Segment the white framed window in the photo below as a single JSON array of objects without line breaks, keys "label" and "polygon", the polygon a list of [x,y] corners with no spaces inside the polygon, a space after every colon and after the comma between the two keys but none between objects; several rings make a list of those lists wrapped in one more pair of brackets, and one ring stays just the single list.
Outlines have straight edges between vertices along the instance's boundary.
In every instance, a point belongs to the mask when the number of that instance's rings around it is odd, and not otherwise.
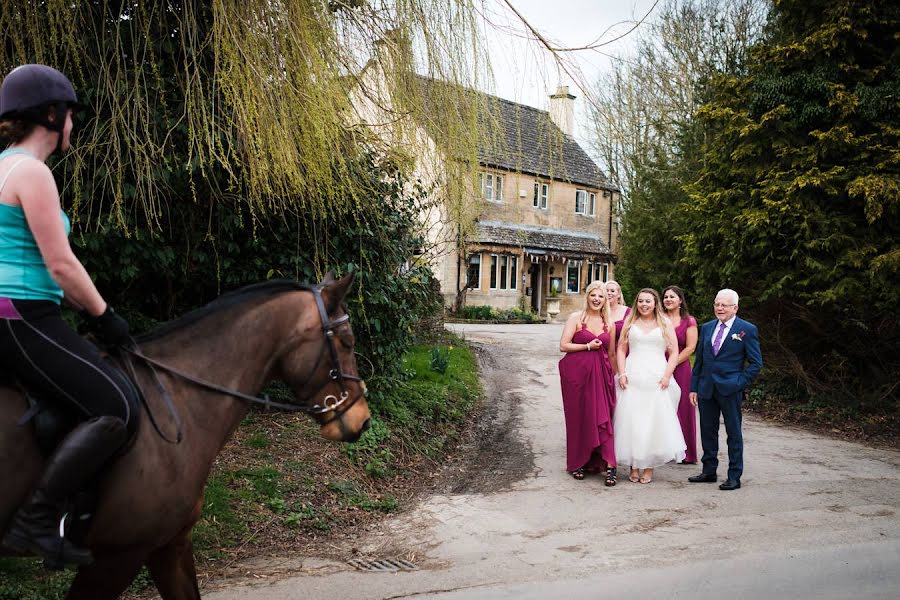
[{"label": "white framed window", "polygon": [[497,277],[498,259],[498,255],[491,255],[490,278],[490,289],[497,289]]},{"label": "white framed window", "polygon": [[533,202],[533,207],[546,210],[548,206],[549,188],[549,183],[536,182],[534,183]]},{"label": "white framed window", "polygon": [[484,199],[494,202],[502,202],[503,198],[503,175],[481,172],[479,175],[479,186],[481,190],[481,194]]},{"label": "white framed window", "polygon": [[580,279],[581,265],[580,261],[569,261],[567,267],[566,290],[569,293],[580,293]]},{"label": "white framed window", "polygon": [[587,194],[585,190],[576,190],[575,209],[575,214],[585,214],[586,206]]},{"label": "white framed window", "polygon": [[503,255],[491,254],[490,279],[490,289],[495,290],[513,290],[517,289],[518,266],[518,257],[509,255]]},{"label": "white framed window", "polygon": [[595,216],[596,206],[596,193],[590,193],[589,195],[588,210],[588,214],[591,216]]},{"label": "white framed window", "polygon": [[471,289],[481,289],[481,254],[470,255],[467,271],[467,286]]},{"label": "white framed window", "polygon": [[588,263],[588,268],[587,283],[595,281],[606,281],[608,278],[608,263],[595,263]]}]

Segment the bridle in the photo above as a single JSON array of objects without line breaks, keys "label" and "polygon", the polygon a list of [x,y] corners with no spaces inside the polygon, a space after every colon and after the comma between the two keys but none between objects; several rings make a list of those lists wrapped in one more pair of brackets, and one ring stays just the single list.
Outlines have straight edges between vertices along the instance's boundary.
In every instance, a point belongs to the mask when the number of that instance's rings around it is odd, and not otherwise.
[{"label": "bridle", "polygon": [[[366,391],[363,385],[358,386],[361,392],[352,396],[346,385],[348,381],[363,383],[362,378],[342,372],[334,337],[336,329],[340,326],[349,322],[349,315],[345,314],[336,320],[331,320],[326,310],[321,294],[321,285],[312,286],[298,284],[301,288],[312,292],[319,313],[324,341],[323,344],[327,347],[332,367],[329,371],[329,380],[337,382],[341,389],[339,397],[330,394],[325,396],[321,405],[317,404],[300,409],[311,415],[319,415],[329,412],[334,412],[333,416],[319,423],[324,425],[338,418],[362,397],[366,396]],[[310,373],[309,379],[299,388],[303,388],[316,371],[325,352],[321,351]],[[313,397],[330,382],[326,381],[312,392],[308,394],[307,398]]]},{"label": "bridle", "polygon": [[[338,419],[361,398],[368,394],[361,378],[342,371],[334,338],[336,329],[349,322],[349,314],[333,320],[328,316],[321,293],[323,286],[294,283],[296,289],[311,292],[315,301],[321,322],[323,345],[308,377],[299,388],[305,387],[315,374],[327,351],[331,366],[328,379],[305,397],[305,401],[314,397],[333,380],[340,386],[339,396],[327,394],[321,404],[316,403],[312,405],[274,402],[266,395],[259,397],[228,388],[186,373],[142,353],[134,341],[130,347],[121,347],[124,353],[122,357],[131,378],[140,393],[153,426],[161,437],[176,444],[182,440],[182,423],[171,397],[158,376],[157,368],[192,383],[197,386],[264,406],[290,412],[303,412],[315,418],[328,413],[334,413],[325,420],[317,420],[321,426]],[[172,441],[162,433],[139,386],[131,356],[144,362],[151,372],[158,391],[165,401],[167,408],[177,426],[177,437]],[[347,386],[347,382],[359,382],[359,391],[352,395]],[[340,427],[344,428],[343,421],[339,421]]]}]

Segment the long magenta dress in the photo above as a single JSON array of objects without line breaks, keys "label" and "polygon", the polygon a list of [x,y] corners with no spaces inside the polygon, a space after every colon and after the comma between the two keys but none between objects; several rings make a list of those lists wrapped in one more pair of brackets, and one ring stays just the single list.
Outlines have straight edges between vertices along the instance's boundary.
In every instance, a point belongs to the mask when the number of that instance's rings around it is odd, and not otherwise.
[{"label": "long magenta dress", "polygon": [[[674,379],[681,389],[681,395],[677,411],[678,419],[681,425],[683,435],[687,447],[684,462],[696,463],[698,459],[697,454],[697,420],[695,407],[691,405],[689,398],[691,377],[691,369],[690,360],[686,360],[677,366],[673,374]],[[680,324],[675,329],[678,344],[679,354],[686,346],[686,334],[689,327],[698,325],[696,321],[691,315],[681,319]]]},{"label": "long magenta dress", "polygon": [[613,370],[606,350],[610,342],[609,331],[598,336],[584,327],[573,335],[572,342],[576,344],[585,344],[598,337],[604,346],[598,351],[583,351],[567,353],[559,362],[562,395],[566,426],[567,454],[567,470],[571,472],[584,467],[590,470],[606,469],[606,465],[597,460],[595,453],[609,465],[616,465],[614,442],[613,421],[616,399],[613,378]]}]

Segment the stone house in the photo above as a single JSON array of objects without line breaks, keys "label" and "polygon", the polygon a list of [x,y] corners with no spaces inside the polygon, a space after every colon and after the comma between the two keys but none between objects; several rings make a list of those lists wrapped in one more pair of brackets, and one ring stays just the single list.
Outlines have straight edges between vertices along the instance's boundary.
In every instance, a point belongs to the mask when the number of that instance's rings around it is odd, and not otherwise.
[{"label": "stone house", "polygon": [[499,308],[530,308],[542,315],[547,315],[548,297],[558,296],[561,317],[581,307],[583,291],[590,281],[611,279],[615,268],[618,225],[615,210],[620,193],[572,137],[574,98],[564,86],[550,98],[550,112],[496,98],[493,103],[504,142],[479,149],[479,173],[473,193],[482,206],[475,228],[458,248],[439,257],[434,265],[448,306],[452,306],[459,292],[465,287],[465,305],[488,305]]},{"label": "stone house", "polygon": [[[477,177],[461,185],[478,212],[474,227],[462,228],[440,197],[451,178],[448,158],[435,140],[448,134],[426,119],[411,123],[399,121],[390,109],[392,98],[378,60],[373,58],[358,78],[355,120],[386,141],[389,147],[407,149],[415,160],[417,178],[430,188],[437,201],[421,215],[428,248],[420,258],[429,262],[440,283],[446,307],[451,308],[459,304],[531,309],[546,317],[549,297],[559,298],[561,316],[580,308],[584,289],[590,281],[611,278],[615,269],[618,226],[615,210],[620,194],[573,137],[574,96],[563,86],[551,98],[548,112],[467,89],[462,93],[478,106]],[[448,86],[444,83],[419,76],[419,84],[426,86]]]}]

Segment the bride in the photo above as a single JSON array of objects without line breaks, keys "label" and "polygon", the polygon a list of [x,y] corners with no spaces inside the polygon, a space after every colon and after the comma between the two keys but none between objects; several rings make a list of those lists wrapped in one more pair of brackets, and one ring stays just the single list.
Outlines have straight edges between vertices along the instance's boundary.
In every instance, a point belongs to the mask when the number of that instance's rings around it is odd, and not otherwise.
[{"label": "bride", "polygon": [[617,407],[614,417],[615,451],[619,464],[631,466],[629,481],[649,484],[652,480],[654,467],[672,461],[679,462],[684,459],[686,447],[677,416],[680,388],[671,378],[677,364],[678,348],[674,328],[663,314],[659,297],[656,290],[645,288],[638,293],[635,304],[624,325],[617,349],[618,381],[619,385]]}]

